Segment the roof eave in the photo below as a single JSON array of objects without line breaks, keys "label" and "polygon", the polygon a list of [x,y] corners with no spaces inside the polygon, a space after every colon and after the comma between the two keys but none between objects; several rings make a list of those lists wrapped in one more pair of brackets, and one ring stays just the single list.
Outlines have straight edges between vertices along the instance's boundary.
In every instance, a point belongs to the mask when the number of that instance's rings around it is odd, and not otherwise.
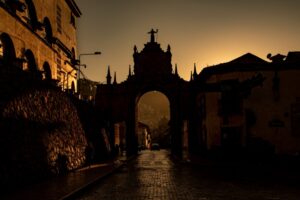
[{"label": "roof eave", "polygon": [[76,17],[80,17],[82,14],[79,8],[75,2],[74,0],[66,0],[66,2],[72,11],[75,15]]}]

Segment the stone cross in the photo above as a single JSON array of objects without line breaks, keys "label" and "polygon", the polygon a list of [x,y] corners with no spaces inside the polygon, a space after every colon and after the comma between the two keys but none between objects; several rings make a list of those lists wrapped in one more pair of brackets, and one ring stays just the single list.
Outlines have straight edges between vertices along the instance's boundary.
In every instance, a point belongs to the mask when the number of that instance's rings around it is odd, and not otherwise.
[{"label": "stone cross", "polygon": [[152,28],[150,32],[147,33],[151,35],[150,37],[150,41],[151,43],[155,42],[155,38],[154,34],[157,33],[158,33],[158,28],[155,32]]}]

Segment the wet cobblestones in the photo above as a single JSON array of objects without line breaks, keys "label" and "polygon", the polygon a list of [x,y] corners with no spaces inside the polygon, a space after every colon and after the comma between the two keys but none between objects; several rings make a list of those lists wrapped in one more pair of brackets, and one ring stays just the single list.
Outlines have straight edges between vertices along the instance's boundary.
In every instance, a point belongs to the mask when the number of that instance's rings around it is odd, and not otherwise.
[{"label": "wet cobblestones", "polygon": [[299,200],[300,196],[299,183],[292,186],[275,182],[269,183],[257,181],[252,181],[248,182],[247,179],[228,177],[221,172],[215,173],[216,169],[212,169],[209,167],[192,167],[179,164],[174,164],[169,158],[167,151],[162,150],[160,151],[144,151],[138,158],[119,170],[113,175],[105,179],[95,186],[86,191],[86,193],[76,199],[85,200],[94,200],[98,199],[111,200],[202,200],[219,200],[228,199],[233,200],[237,199],[246,200]]}]

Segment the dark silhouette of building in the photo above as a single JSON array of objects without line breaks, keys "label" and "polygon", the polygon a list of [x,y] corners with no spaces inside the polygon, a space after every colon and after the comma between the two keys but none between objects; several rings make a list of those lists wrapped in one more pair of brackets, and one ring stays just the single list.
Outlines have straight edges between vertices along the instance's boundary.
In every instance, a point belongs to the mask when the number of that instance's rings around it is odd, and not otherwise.
[{"label": "dark silhouette of building", "polygon": [[152,29],[149,33],[150,35],[150,41],[145,46],[143,50],[139,52],[136,46],[134,46],[133,58],[134,60],[134,65],[133,74],[130,68],[127,80],[118,84],[116,80],[116,73],[112,84],[111,79],[110,70],[108,67],[107,80],[107,84],[102,84],[98,85],[96,96],[96,108],[114,123],[126,122],[126,142],[127,154],[130,155],[136,153],[138,149],[137,132],[138,127],[137,118],[137,102],[142,95],[150,91],[160,91],[167,97],[170,103],[170,130],[172,137],[172,145],[171,150],[173,154],[180,155],[182,146],[182,122],[188,118],[187,106],[189,101],[188,82],[178,76],[177,67],[173,68],[171,62],[172,55],[170,45],[167,47],[166,51],[162,50],[160,44],[156,42],[155,35],[157,32]]},{"label": "dark silhouette of building", "polygon": [[196,119],[198,135],[209,151],[215,148],[238,150],[245,148],[249,151],[261,155],[269,153],[296,155],[300,152],[299,123],[299,98],[300,52],[289,52],[287,56],[278,54],[274,56],[270,54],[266,55],[271,61],[271,63],[252,54],[248,53],[229,62],[205,68],[200,73],[197,77],[196,86],[211,84],[219,85],[218,90],[206,91],[199,91],[196,97],[198,117]]},{"label": "dark silhouette of building", "polygon": [[266,56],[273,62],[269,62],[249,53],[229,62],[205,68],[198,74],[195,65],[189,82],[185,81],[178,75],[177,66],[173,67],[171,63],[171,49],[169,45],[164,52],[155,38],[156,31],[152,29],[149,33],[151,38],[140,53],[135,45],[133,54],[134,64],[134,74],[129,67],[128,79],[121,83],[117,83],[115,74],[113,84],[111,81],[110,68],[107,74],[107,84],[98,84],[96,96],[96,106],[102,114],[108,118],[112,123],[120,123],[125,124],[127,155],[136,154],[138,145],[137,138],[138,123],[137,118],[137,105],[140,97],[147,92],[155,90],[164,93],[170,102],[170,120],[171,150],[174,155],[187,158],[191,154],[205,153],[210,150],[219,149],[232,155],[244,149],[255,152],[259,151],[294,154],[300,151],[298,118],[300,97],[298,91],[299,63],[299,52],[291,52],[286,56],[280,55]]}]

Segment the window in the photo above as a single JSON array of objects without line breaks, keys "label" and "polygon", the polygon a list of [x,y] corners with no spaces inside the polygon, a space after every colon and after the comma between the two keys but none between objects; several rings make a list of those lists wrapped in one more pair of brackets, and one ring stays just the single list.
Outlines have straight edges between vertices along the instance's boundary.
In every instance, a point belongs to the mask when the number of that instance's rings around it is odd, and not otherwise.
[{"label": "window", "polygon": [[26,50],[25,55],[27,63],[28,70],[32,72],[36,72],[38,70],[35,59],[34,55],[31,50],[27,49],[29,50]]},{"label": "window", "polygon": [[219,114],[227,116],[228,115],[237,114],[241,114],[242,110],[242,100],[238,87],[239,81],[236,79],[232,79],[228,80],[225,80],[220,82],[221,92],[221,98],[219,102]]},{"label": "window", "polygon": [[61,50],[59,49],[57,49],[56,61],[57,65],[57,79],[60,83],[61,79],[61,69],[62,71],[61,64]]},{"label": "window", "polygon": [[49,80],[53,79],[52,78],[51,68],[48,62],[45,62],[43,66],[44,72],[44,79]]},{"label": "window", "polygon": [[76,55],[74,47],[73,47],[71,51],[72,51],[72,59],[75,59],[76,57]]},{"label": "window", "polygon": [[44,19],[45,32],[46,36],[45,34],[45,39],[50,45],[52,42],[53,37],[52,30],[52,29],[50,21],[46,16]]},{"label": "window", "polygon": [[206,117],[206,102],[205,95],[203,95],[200,100],[200,114],[203,119],[207,118]]},{"label": "window", "polygon": [[292,131],[291,131],[293,136],[298,136],[299,138],[300,134],[300,103],[296,103],[291,105],[291,127]]},{"label": "window", "polygon": [[3,58],[4,53],[3,52],[3,45],[1,39],[0,42],[0,58]]},{"label": "window", "polygon": [[3,33],[1,34],[0,35],[0,57],[2,61],[8,64],[8,63],[12,64],[14,62],[16,57],[15,50],[13,42],[8,34],[4,33]]},{"label": "window", "polygon": [[62,21],[61,20],[62,16],[61,12],[62,14],[62,11],[60,7],[60,6],[57,5],[56,19],[57,23],[57,31],[60,33],[62,33]]},{"label": "window", "polygon": [[238,93],[236,92],[223,92],[221,97],[220,104],[220,114],[223,115],[240,114],[241,114],[242,110],[242,100]]},{"label": "window", "polygon": [[33,30],[36,30],[37,29],[39,25],[38,21],[35,7],[32,1],[33,0],[25,0],[27,7],[27,11],[26,9],[27,15],[27,21],[29,25],[30,25]]},{"label": "window", "polygon": [[76,28],[76,24],[74,15],[71,13],[70,23],[72,24],[74,28]]},{"label": "window", "polygon": [[24,3],[19,1],[20,0],[13,0],[15,1],[9,0],[1,0],[0,2],[3,3],[5,3],[13,13],[16,13],[17,10],[21,12],[24,12],[26,8],[25,4]]}]

